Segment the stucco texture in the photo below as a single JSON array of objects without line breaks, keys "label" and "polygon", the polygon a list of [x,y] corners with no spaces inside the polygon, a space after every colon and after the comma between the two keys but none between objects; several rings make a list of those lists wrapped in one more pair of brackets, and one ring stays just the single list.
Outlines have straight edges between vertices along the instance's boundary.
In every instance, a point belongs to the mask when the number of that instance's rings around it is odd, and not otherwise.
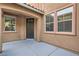
[{"label": "stucco texture", "polygon": [[[76,35],[67,35],[59,34],[49,33],[45,33],[44,30],[44,26],[42,26],[41,39],[41,41],[47,42],[47,43],[51,44],[64,48],[71,50],[73,50],[79,52],[79,4],[77,4],[76,8],[77,6],[77,11],[76,9],[77,13],[76,16],[77,14],[76,18],[77,22],[76,20],[76,31],[77,31]],[[53,9],[56,10],[53,8],[56,8],[59,4],[57,5],[55,5],[55,7],[53,7],[52,11]],[[42,20],[42,25],[44,25],[44,20]],[[49,7],[48,8],[48,9],[52,7],[53,6]],[[61,8],[63,7],[59,7],[57,8]],[[64,5],[63,6],[64,8]]]}]

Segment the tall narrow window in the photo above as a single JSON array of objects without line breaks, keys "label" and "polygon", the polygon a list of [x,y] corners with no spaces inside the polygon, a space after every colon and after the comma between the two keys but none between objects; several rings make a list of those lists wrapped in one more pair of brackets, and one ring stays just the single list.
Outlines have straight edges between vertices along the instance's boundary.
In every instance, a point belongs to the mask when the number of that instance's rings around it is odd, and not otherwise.
[{"label": "tall narrow window", "polygon": [[5,26],[4,30],[7,31],[16,31],[15,18],[16,17],[6,15],[4,16],[5,22],[4,21]]},{"label": "tall narrow window", "polygon": [[72,17],[73,7],[68,7],[70,8],[66,8],[57,12],[57,16],[58,24],[58,32],[72,32]]},{"label": "tall narrow window", "polygon": [[54,14],[49,14],[47,15],[46,16],[46,31],[54,31]]}]

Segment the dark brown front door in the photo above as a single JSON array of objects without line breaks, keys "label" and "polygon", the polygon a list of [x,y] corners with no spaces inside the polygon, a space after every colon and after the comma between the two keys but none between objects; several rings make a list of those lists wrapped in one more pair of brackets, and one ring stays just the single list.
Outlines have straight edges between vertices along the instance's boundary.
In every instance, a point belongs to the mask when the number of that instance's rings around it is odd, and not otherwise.
[{"label": "dark brown front door", "polygon": [[26,20],[26,38],[34,38],[34,18],[29,18],[27,19]]}]

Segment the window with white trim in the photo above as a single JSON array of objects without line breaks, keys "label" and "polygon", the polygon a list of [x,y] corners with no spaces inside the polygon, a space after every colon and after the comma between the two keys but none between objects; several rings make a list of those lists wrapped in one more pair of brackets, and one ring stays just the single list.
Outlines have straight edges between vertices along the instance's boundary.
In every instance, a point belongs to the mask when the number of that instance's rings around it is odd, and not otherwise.
[{"label": "window with white trim", "polygon": [[4,24],[5,26],[4,31],[9,31],[11,32],[14,31],[12,32],[16,31],[16,24],[15,19],[17,19],[13,16],[5,15],[4,18]]},{"label": "window with white trim", "polygon": [[66,8],[57,12],[57,16],[58,26],[58,32],[72,32],[72,17],[73,7],[68,7],[70,8]]},{"label": "window with white trim", "polygon": [[53,13],[51,14],[46,15],[46,31],[54,31],[54,14]]},{"label": "window with white trim", "polygon": [[[48,14],[46,15],[45,24],[45,28],[47,33],[49,33],[47,31],[49,31],[50,34],[50,32],[53,33],[51,32],[58,34],[68,34],[75,35],[75,24],[76,26],[75,22],[76,18],[75,19],[76,15],[75,17],[76,13],[76,5],[75,4],[71,4],[67,6],[56,10],[53,12],[51,13],[53,14]],[[50,20],[51,20],[51,21],[50,22]]]}]

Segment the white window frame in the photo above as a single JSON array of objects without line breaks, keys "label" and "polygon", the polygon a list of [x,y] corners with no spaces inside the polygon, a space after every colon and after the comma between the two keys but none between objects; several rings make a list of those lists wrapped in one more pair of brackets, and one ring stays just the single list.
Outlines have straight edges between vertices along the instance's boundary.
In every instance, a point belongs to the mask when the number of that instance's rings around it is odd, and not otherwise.
[{"label": "white window frame", "polygon": [[[64,31],[59,32],[58,30],[58,26],[57,27],[57,32],[55,33],[60,34],[64,34],[75,35],[75,26],[74,27],[73,25],[75,25],[75,18],[74,20],[75,15],[74,17],[75,13],[75,10],[74,5],[70,5],[70,6],[63,8],[57,11],[57,12],[64,9],[71,7],[73,7],[72,16],[72,28],[72,32],[62,32]],[[58,21],[58,20],[57,19],[57,21]],[[57,24],[58,25],[58,22]]]},{"label": "white window frame", "polygon": [[[76,9],[77,11],[76,7],[76,4],[69,4],[65,6],[55,10],[50,13],[55,13],[54,20],[54,31],[51,31],[47,32],[46,29],[46,18],[44,14],[44,33],[48,33],[51,34],[49,33],[60,34],[64,35],[62,34],[69,35],[76,35],[77,32],[76,27],[77,29],[76,24],[77,26],[76,22],[76,18],[77,14]],[[57,16],[57,12],[63,9],[70,8],[68,7],[73,7],[72,18],[72,32],[58,32],[58,23]],[[48,14],[50,14],[49,12]]]},{"label": "white window frame", "polygon": [[[68,20],[62,19],[61,21],[58,21],[58,17],[57,17],[57,25],[59,22],[70,21],[71,20],[71,21],[74,21],[72,19],[68,19]],[[64,31],[57,31],[57,32],[64,32]],[[62,15],[62,17],[64,18],[64,15]],[[70,31],[69,33],[71,33]],[[61,16],[61,15],[60,15]]]},{"label": "white window frame", "polygon": [[[4,15],[3,19],[4,17],[4,28],[3,32],[16,32],[16,17],[11,15]],[[6,16],[10,17],[15,18],[15,31],[5,31],[5,16]]]},{"label": "white window frame", "polygon": [[[54,33],[54,28],[53,28],[53,31],[46,31],[46,15],[44,15],[44,31],[45,33]],[[54,18],[55,18],[55,15],[54,12],[49,14],[54,14]],[[54,20],[53,20],[53,25],[54,25]],[[53,27],[54,27],[54,26]]]}]

